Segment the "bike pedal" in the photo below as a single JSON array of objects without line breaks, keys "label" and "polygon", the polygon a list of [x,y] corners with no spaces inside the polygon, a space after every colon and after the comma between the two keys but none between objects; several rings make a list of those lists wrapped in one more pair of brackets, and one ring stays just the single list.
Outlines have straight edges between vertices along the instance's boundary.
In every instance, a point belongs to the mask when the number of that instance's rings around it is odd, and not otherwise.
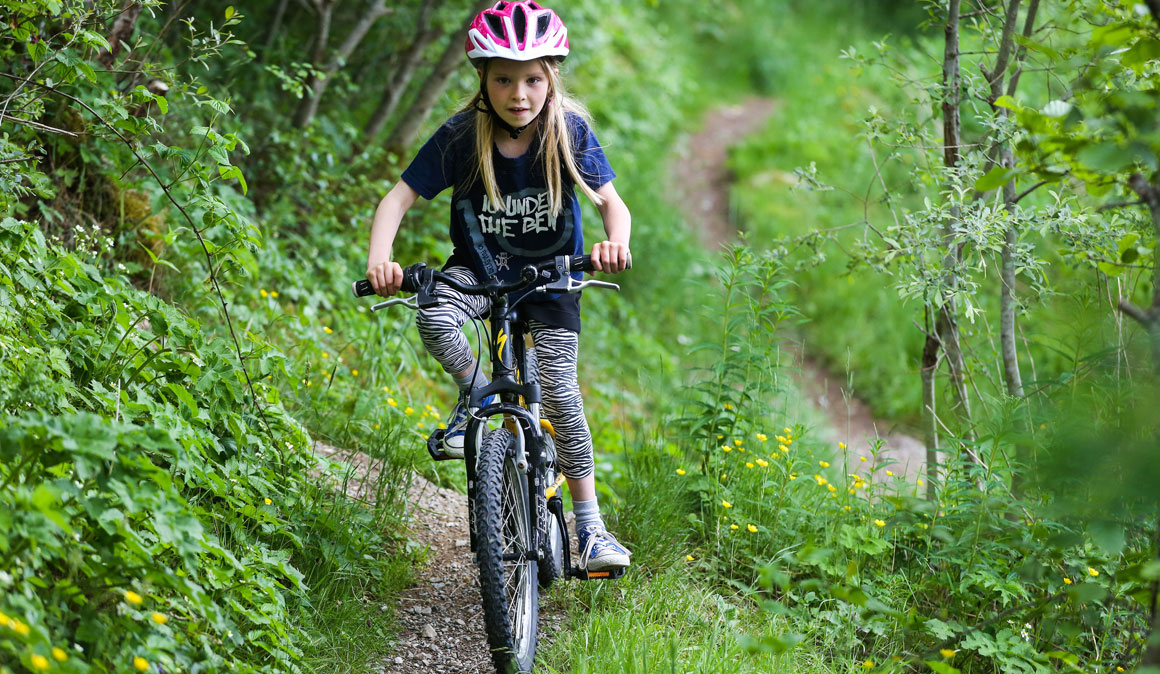
[{"label": "bike pedal", "polygon": [[590,572],[583,569],[575,569],[571,570],[571,576],[581,581],[598,580],[615,580],[624,576],[626,571],[625,567],[609,569],[604,571],[596,571]]},{"label": "bike pedal", "polygon": [[447,453],[443,450],[443,440],[445,433],[445,429],[437,429],[431,434],[427,440],[427,449],[432,459],[437,461],[456,460],[461,460],[463,456],[454,456]]}]

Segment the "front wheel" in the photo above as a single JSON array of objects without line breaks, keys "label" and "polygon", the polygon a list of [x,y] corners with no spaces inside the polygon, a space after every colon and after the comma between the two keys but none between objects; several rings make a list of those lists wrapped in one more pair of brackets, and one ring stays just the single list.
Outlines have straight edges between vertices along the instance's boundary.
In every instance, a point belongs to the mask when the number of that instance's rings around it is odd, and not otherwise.
[{"label": "front wheel", "polygon": [[527,476],[515,464],[515,437],[504,428],[486,433],[478,454],[473,512],[477,544],[477,554],[485,627],[496,670],[505,674],[532,671],[537,639],[538,607],[537,562],[528,558],[533,545]]}]

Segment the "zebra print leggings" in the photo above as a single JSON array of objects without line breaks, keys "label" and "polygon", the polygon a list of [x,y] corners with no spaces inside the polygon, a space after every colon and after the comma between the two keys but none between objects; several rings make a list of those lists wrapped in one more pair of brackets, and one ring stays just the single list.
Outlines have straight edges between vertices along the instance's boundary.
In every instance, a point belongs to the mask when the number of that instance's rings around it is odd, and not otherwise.
[{"label": "zebra print leggings", "polygon": [[[543,412],[554,428],[559,463],[563,474],[572,480],[587,477],[594,471],[592,438],[585,416],[577,376],[578,334],[568,329],[555,327],[533,320],[529,325],[536,351],[538,376],[541,385]],[[474,355],[462,328],[469,318],[481,315],[488,307],[487,299],[479,296],[466,296],[438,282],[436,289],[439,295],[454,301],[419,311],[416,321],[420,337],[428,351],[449,374],[457,374],[473,366]],[[479,283],[471,271],[463,267],[452,267],[443,271],[466,285]]]}]

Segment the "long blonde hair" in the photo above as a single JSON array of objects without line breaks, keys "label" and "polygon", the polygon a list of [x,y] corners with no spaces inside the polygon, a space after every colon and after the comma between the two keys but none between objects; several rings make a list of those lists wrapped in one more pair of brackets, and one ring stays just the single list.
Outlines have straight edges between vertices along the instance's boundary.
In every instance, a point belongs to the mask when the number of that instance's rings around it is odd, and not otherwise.
[{"label": "long blonde hair", "polygon": [[[562,169],[566,170],[575,185],[597,206],[603,205],[604,199],[585,182],[576,159],[576,154],[566,117],[570,112],[591,123],[591,117],[584,105],[567,94],[562,85],[554,58],[539,58],[548,82],[548,98],[545,103],[546,109],[540,116],[541,127],[537,152],[544,170],[552,217],[558,217],[563,207],[564,186]],[[497,184],[493,162],[495,134],[503,132],[490,112],[485,112],[487,104],[482,94],[479,90],[462,112],[475,111],[475,166],[467,185],[478,179],[482,181],[486,198],[497,209],[502,209],[502,200]],[[479,66],[482,74],[481,87],[485,85],[489,64],[485,62]]]}]

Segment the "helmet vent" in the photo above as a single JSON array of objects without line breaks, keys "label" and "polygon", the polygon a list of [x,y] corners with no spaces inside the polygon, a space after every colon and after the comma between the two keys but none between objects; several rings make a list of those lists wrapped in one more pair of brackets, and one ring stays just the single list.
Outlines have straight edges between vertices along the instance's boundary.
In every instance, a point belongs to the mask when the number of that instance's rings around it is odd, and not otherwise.
[{"label": "helmet vent", "polygon": [[549,28],[550,22],[550,16],[546,14],[541,14],[537,20],[537,24],[536,39],[543,38]]},{"label": "helmet vent", "polygon": [[484,14],[485,18],[493,34],[501,36],[505,34],[503,23],[500,16],[493,14]]},{"label": "helmet vent", "polygon": [[513,12],[514,27],[517,36],[517,40],[522,40],[527,27],[527,18],[525,10],[522,6],[517,6],[516,11]]},{"label": "helmet vent", "polygon": [[502,11],[506,9],[508,3],[506,2],[498,2],[493,9],[497,11]]}]

